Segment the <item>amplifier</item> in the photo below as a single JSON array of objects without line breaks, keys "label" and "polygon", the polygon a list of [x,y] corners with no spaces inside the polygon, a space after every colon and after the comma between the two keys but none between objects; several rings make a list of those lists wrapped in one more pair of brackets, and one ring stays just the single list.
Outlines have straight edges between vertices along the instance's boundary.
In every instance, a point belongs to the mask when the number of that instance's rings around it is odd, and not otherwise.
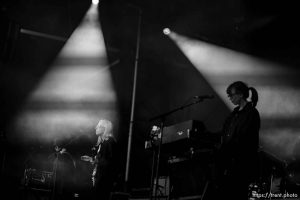
[{"label": "amplifier", "polygon": [[51,187],[53,183],[53,172],[43,171],[38,170],[29,168],[30,169],[25,169],[24,176],[24,186],[32,188],[43,189],[51,189]]},{"label": "amplifier", "polygon": [[191,120],[183,122],[174,125],[165,127],[164,130],[162,140],[162,154],[167,156],[188,157],[199,155],[203,155],[196,152],[202,152],[202,150],[209,151],[210,152],[214,147],[218,140],[218,136],[206,132],[204,124],[200,121],[194,120]]},{"label": "amplifier", "polygon": [[201,132],[204,132],[205,128],[204,124],[200,121],[194,120],[190,120],[188,121],[182,122],[174,125],[168,126],[164,128],[163,133],[162,144],[171,143],[175,142],[180,140],[191,139],[195,138],[201,134]]}]

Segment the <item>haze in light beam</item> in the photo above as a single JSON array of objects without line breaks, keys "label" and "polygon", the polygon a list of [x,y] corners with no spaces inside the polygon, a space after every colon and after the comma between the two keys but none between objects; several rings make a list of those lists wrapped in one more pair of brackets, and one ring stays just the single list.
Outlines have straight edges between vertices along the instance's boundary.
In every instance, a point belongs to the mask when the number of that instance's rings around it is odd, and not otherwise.
[{"label": "haze in light beam", "polygon": [[94,128],[99,119],[106,118],[117,124],[118,116],[116,109],[117,102],[115,92],[113,87],[108,63],[107,63],[105,47],[101,30],[98,20],[98,16],[97,5],[92,4],[82,22],[73,33],[56,59],[53,65],[29,97],[20,114],[16,119],[15,124],[18,133],[17,137],[22,140],[52,141],[56,139],[66,139],[82,135],[86,135],[90,138],[94,133]]},{"label": "haze in light beam", "polygon": [[256,88],[259,94],[259,101],[257,107],[260,112],[262,120],[261,137],[261,145],[275,154],[283,158],[290,158],[297,155],[295,149],[300,149],[300,108],[300,86],[296,84],[299,80],[300,70],[292,67],[282,65],[228,49],[201,41],[188,38],[173,32],[168,35],[177,45],[194,66],[203,76],[224,102],[232,109],[233,106],[227,97],[226,90],[227,86],[234,81],[241,80]]}]

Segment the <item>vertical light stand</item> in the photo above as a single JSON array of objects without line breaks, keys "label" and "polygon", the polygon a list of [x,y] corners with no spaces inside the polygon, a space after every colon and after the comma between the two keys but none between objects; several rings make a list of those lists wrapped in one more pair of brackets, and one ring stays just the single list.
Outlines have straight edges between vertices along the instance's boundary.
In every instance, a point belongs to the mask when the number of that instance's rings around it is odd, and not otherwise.
[{"label": "vertical light stand", "polygon": [[137,8],[139,13],[138,24],[137,36],[136,45],[135,66],[134,64],[134,77],[133,84],[132,99],[131,112],[129,128],[128,142],[127,151],[126,172],[125,170],[125,187],[126,193],[128,189],[129,173],[130,162],[131,150],[132,136],[134,121],[135,101],[136,94],[137,74],[138,70],[139,52],[140,45],[141,19],[142,12],[140,8],[136,7]]}]

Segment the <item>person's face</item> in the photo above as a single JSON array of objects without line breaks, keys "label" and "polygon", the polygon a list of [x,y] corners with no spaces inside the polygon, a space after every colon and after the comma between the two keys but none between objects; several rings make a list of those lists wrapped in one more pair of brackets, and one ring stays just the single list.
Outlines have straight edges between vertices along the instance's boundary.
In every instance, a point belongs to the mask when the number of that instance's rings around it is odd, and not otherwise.
[{"label": "person's face", "polygon": [[96,130],[96,134],[97,136],[102,135],[103,135],[105,131],[105,127],[102,125],[97,125],[95,129]]},{"label": "person's face", "polygon": [[237,94],[235,88],[231,88],[230,90],[230,94],[229,92],[228,96],[231,102],[235,105],[240,105],[242,98],[242,94]]}]

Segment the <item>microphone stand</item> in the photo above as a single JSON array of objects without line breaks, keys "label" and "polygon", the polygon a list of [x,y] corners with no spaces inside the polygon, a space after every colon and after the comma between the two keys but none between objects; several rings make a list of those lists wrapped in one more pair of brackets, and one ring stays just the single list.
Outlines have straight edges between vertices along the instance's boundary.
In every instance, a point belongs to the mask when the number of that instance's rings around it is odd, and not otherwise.
[{"label": "microphone stand", "polygon": [[[205,99],[205,97],[201,98],[200,96],[196,101],[193,102],[179,107],[167,112],[154,117],[149,120],[150,122],[156,120],[160,119],[160,129],[161,131],[160,138],[158,146],[158,150],[156,158],[157,159],[156,164],[156,166],[154,164],[152,170],[152,175],[153,173],[154,167],[156,167],[155,171],[155,181],[151,180],[151,197],[150,199],[152,200],[153,196],[152,194],[154,189],[154,197],[156,200],[157,196],[158,184],[158,180],[159,172],[158,174],[159,169],[160,159],[161,150],[163,135],[163,130],[166,117],[180,110],[182,110],[195,104],[197,104],[201,102]],[[150,178],[153,179],[153,177]]]},{"label": "microphone stand", "polygon": [[55,156],[53,168],[53,181],[52,179],[53,183],[52,190],[51,200],[55,200],[56,196],[56,188],[57,190],[56,185],[57,176],[56,172],[57,173],[58,157],[58,152],[55,152]]}]

